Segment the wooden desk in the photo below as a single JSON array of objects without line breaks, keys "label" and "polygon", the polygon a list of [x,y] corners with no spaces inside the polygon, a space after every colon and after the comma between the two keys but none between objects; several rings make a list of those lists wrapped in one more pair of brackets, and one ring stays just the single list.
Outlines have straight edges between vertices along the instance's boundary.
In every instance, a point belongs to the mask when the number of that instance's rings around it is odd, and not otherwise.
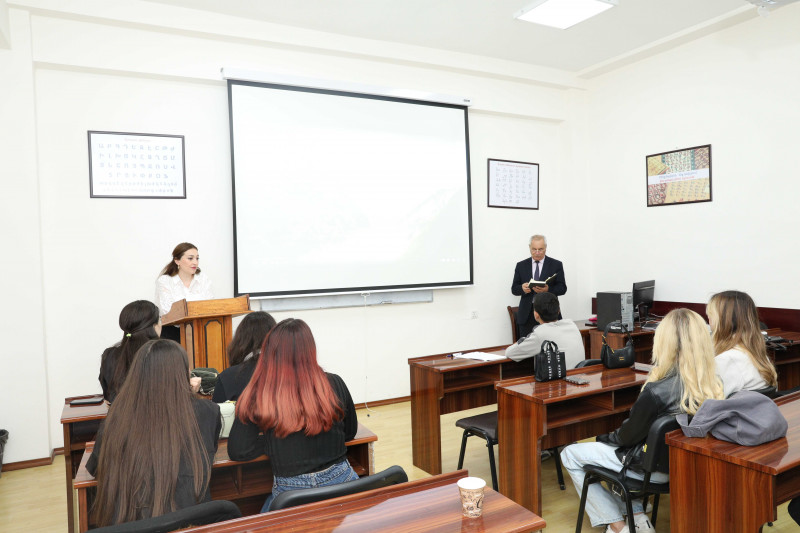
[{"label": "wooden desk", "polygon": [[800,495],[800,392],[776,400],[789,425],[786,437],[759,446],[747,447],[709,437],[703,438],[692,438],[684,436],[681,430],[669,433],[665,439],[670,448],[670,520],[672,532],[723,531],[754,533],[760,531],[763,524],[777,519],[777,505]]},{"label": "wooden desk", "polygon": [[635,370],[631,368],[609,370],[599,365],[569,370],[568,375],[582,374],[590,380],[588,385],[574,385],[561,380],[540,383],[528,378],[504,381],[497,384],[498,402],[499,479],[500,492],[535,513],[541,515],[541,450],[568,444],[617,429],[626,417],[646,379],[650,366],[637,364]]},{"label": "wooden desk", "polygon": [[221,532],[230,533],[308,533],[331,532],[351,533],[360,532],[406,533],[435,531],[439,533],[474,532],[508,533],[537,531],[547,526],[543,519],[487,487],[485,495],[482,517],[476,519],[462,518],[457,481],[468,474],[465,470],[455,472],[356,494],[268,513],[184,530],[193,533]]},{"label": "wooden desk", "polygon": [[[250,461],[243,462],[235,461],[229,458],[227,448],[227,439],[220,439],[212,470],[210,483],[211,497],[215,500],[228,500],[237,503],[244,514],[253,514],[258,513],[266,497],[272,491],[273,477],[268,458],[264,455]],[[354,439],[346,443],[349,462],[359,476],[374,474],[373,443],[377,440],[377,436],[359,422],[358,430]],[[86,465],[93,449],[93,442],[86,446],[73,484],[77,492],[79,527],[81,533],[87,531],[89,526],[89,511],[93,498],[93,489],[97,484],[96,479],[87,472]]]},{"label": "wooden desk", "polygon": [[[451,357],[453,352],[420,357],[409,358],[412,429],[412,453],[413,465],[431,474],[440,474],[442,470],[440,415],[497,403],[497,393],[494,386],[495,382],[504,379],[533,375],[533,358],[518,362],[507,359],[488,362],[466,359],[455,359]],[[583,321],[576,321],[584,342],[587,359],[589,346],[588,335],[595,327],[583,325]],[[504,354],[507,345],[462,351],[466,353],[477,351]]]},{"label": "wooden desk", "polygon": [[94,440],[101,421],[106,417],[108,410],[108,404],[104,401],[98,405],[94,405],[73,407],[68,404],[73,400],[83,398],[102,398],[102,394],[66,398],[61,417],[63,431],[65,464],[68,520],[68,533],[74,533],[75,529],[74,495],[72,482],[77,473],[87,442]]},{"label": "wooden desk", "polygon": [[[785,390],[800,386],[800,333],[781,330],[776,328],[766,330],[769,335],[782,337],[790,342],[784,343],[786,350],[779,350],[767,349],[773,360],[778,374],[778,390]],[[654,331],[644,330],[637,327],[631,334],[634,343],[635,357],[636,362],[647,364],[651,362]],[[601,349],[603,332],[599,330],[594,330],[589,332],[591,358],[599,358]],[[608,333],[607,340],[610,347],[614,349],[622,348],[625,344],[626,337],[623,333]]]}]

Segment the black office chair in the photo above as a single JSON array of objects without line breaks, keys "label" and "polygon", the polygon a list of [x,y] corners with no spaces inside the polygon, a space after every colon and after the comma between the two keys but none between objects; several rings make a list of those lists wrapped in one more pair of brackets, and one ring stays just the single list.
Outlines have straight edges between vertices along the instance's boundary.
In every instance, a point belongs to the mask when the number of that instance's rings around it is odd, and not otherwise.
[{"label": "black office chair", "polygon": [[379,473],[356,480],[334,485],[314,488],[292,490],[280,493],[273,499],[269,510],[273,511],[357,493],[388,486],[408,482],[408,477],[402,467],[395,465]]},{"label": "black office chair", "polygon": [[585,359],[576,364],[575,368],[584,368],[582,367],[597,365],[602,364],[602,361],[599,359]]},{"label": "black office chair", "polygon": [[[486,442],[488,450],[493,489],[497,491],[498,487],[495,460],[494,455],[494,445],[498,445],[497,433],[498,417],[497,410],[489,413],[463,418],[456,422],[456,426],[464,429],[458,464],[457,469],[462,469],[464,460],[467,440],[470,436],[477,436],[483,438]],[[558,447],[547,450],[552,454],[555,461],[558,480],[561,490],[565,490],[564,480]]]},{"label": "black office chair", "polygon": [[628,526],[630,531],[636,531],[632,507],[632,499],[643,499],[642,506],[646,510],[650,494],[654,496],[652,511],[651,523],[655,528],[660,494],[669,494],[669,482],[661,483],[650,482],[651,472],[668,472],[669,458],[668,447],[665,443],[665,434],[680,427],[674,415],[669,415],[658,418],[650,428],[643,452],[641,465],[644,475],[644,479],[638,479],[626,475],[626,469],[620,472],[593,465],[587,465],[583,467],[586,474],[583,485],[576,529],[576,533],[581,533],[588,489],[591,484],[605,481],[613,492],[618,493],[626,502]]},{"label": "black office chair", "polygon": [[93,529],[91,533],[165,533],[193,526],[205,525],[241,517],[241,513],[237,505],[232,502],[224,500],[216,500],[199,504],[172,512],[156,517]]}]

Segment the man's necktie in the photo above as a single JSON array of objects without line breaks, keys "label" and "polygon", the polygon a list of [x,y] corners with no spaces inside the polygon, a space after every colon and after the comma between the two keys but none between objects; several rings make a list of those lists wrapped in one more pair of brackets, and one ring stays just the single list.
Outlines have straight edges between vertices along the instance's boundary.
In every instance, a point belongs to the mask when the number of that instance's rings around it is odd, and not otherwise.
[{"label": "man's necktie", "polygon": [[540,279],[540,261],[535,261],[536,265],[536,267],[534,275],[534,279],[535,281],[539,281]]}]

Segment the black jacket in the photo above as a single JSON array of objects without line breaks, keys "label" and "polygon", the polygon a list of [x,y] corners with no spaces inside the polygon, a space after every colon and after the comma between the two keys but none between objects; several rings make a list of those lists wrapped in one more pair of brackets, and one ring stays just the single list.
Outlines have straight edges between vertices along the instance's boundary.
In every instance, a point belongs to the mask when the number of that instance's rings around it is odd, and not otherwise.
[{"label": "black jacket", "polygon": [[[532,279],[533,275],[532,259],[529,257],[517,263],[511,288],[512,295],[520,296],[519,308],[516,316],[518,324],[525,324],[532,313],[532,303],[536,292],[532,292],[525,294],[521,286],[522,284],[527,283]],[[562,262],[553,258],[546,256],[540,272],[540,279],[544,280],[556,273],[556,277],[548,284],[549,292],[557,296],[564,295],[567,291]]]},{"label": "black jacket", "polygon": [[639,462],[636,458],[640,453],[641,448],[647,438],[651,426],[659,417],[670,414],[678,414],[681,395],[681,383],[677,375],[671,375],[661,380],[647,384],[632,407],[629,416],[618,429],[613,432],[597,437],[597,441],[618,447],[616,451],[617,456],[625,465],[625,456],[634,452],[633,465]]}]

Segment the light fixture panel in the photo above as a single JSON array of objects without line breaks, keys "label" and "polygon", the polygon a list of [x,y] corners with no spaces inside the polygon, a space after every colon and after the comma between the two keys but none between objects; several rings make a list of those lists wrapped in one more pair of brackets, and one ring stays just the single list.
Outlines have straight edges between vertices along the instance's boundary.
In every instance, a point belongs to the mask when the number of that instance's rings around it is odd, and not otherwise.
[{"label": "light fixture panel", "polygon": [[515,14],[515,18],[526,21],[561,29],[566,29],[603,12],[618,4],[618,0],[538,0]]}]

